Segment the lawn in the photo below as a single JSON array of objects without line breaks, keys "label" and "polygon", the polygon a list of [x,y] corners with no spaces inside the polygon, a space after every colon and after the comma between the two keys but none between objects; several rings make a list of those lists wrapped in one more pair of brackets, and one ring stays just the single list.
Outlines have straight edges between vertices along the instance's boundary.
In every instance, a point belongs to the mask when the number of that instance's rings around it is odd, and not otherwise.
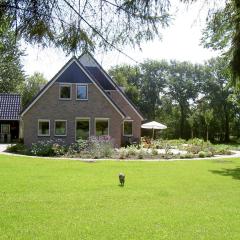
[{"label": "lawn", "polygon": [[[240,159],[233,159],[205,161],[147,162],[106,162],[86,163],[75,161],[40,159],[0,155],[0,239],[126,239],[185,239],[218,239],[240,239]],[[123,171],[126,175],[126,183],[125,187],[118,186],[117,174]]]}]

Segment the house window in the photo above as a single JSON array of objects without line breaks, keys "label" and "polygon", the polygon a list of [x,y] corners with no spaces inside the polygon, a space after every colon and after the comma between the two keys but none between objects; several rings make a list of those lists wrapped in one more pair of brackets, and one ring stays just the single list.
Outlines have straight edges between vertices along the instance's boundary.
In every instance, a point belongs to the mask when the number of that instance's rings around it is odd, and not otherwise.
[{"label": "house window", "polygon": [[64,100],[68,100],[71,99],[71,85],[60,85],[60,91],[59,95],[60,94],[59,98]]},{"label": "house window", "polygon": [[133,135],[132,130],[132,126],[133,122],[131,121],[124,121],[123,128],[123,135],[126,136],[132,136]]},{"label": "house window", "polygon": [[95,132],[96,136],[110,135],[109,134],[109,119],[95,119]]},{"label": "house window", "polygon": [[10,124],[2,124],[1,127],[1,133],[4,134],[10,134]]},{"label": "house window", "polygon": [[90,123],[89,119],[85,118],[87,119],[82,118],[84,119],[77,119],[76,122],[76,140],[81,139],[87,140],[89,138],[90,132]]},{"label": "house window", "polygon": [[56,120],[55,123],[55,136],[66,136],[67,134],[67,121],[65,120]]},{"label": "house window", "polygon": [[88,100],[88,85],[77,85],[76,90],[76,99],[79,100]]},{"label": "house window", "polygon": [[50,136],[50,120],[38,120],[38,136]]}]

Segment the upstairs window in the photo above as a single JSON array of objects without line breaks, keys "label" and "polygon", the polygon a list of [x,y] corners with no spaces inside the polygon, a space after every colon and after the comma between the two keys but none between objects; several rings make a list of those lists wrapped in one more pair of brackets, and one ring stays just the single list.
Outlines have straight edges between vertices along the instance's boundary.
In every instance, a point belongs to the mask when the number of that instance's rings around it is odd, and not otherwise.
[{"label": "upstairs window", "polygon": [[60,94],[59,98],[63,100],[67,100],[71,99],[71,85],[60,85]]},{"label": "upstairs window", "polygon": [[132,121],[124,121],[123,128],[123,135],[126,136],[132,136],[133,135],[132,131],[132,127],[133,123]]},{"label": "upstairs window", "polygon": [[77,85],[76,90],[76,99],[79,100],[88,100],[88,85]]}]

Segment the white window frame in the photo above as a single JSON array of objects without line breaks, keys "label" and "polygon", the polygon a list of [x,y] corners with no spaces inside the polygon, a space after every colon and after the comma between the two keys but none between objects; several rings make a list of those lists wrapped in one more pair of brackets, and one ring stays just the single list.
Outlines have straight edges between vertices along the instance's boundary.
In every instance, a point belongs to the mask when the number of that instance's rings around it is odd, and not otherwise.
[{"label": "white window frame", "polygon": [[[130,137],[134,136],[133,135],[133,120],[124,120],[123,123],[123,136]],[[132,134],[125,134],[124,127],[125,122],[132,122]]]},{"label": "white window frame", "polygon": [[[59,100],[71,100],[72,98],[72,84],[70,83],[60,83],[59,86]],[[70,98],[61,98],[61,87],[70,87]]]},{"label": "white window frame", "polygon": [[89,136],[90,138],[91,124],[91,118],[89,117],[76,117],[75,120],[75,141],[79,140],[77,138],[77,128],[76,130],[77,125],[77,121],[82,120],[88,120],[89,124]]},{"label": "white window frame", "polygon": [[104,136],[109,136],[110,124],[110,119],[108,118],[95,118],[94,125],[94,132],[95,136],[97,136],[96,133],[96,124],[97,120],[107,120],[108,122],[108,134]]},{"label": "white window frame", "polygon": [[[61,137],[67,136],[67,120],[58,119],[54,121],[54,136]],[[66,130],[64,135],[57,135],[56,132],[56,122],[65,122],[66,123],[65,128],[66,126]]]},{"label": "white window frame", "polygon": [[[76,100],[81,101],[88,101],[88,84],[76,84]],[[77,97],[77,91],[79,86],[86,86],[87,98],[85,99],[81,99]]]},{"label": "white window frame", "polygon": [[[48,119],[38,119],[38,123],[37,128],[38,126],[37,132],[38,130],[38,136],[41,137],[49,137],[50,135],[51,127],[50,120]],[[42,122],[48,122],[49,124],[49,134],[40,134],[39,131],[39,123]]]}]

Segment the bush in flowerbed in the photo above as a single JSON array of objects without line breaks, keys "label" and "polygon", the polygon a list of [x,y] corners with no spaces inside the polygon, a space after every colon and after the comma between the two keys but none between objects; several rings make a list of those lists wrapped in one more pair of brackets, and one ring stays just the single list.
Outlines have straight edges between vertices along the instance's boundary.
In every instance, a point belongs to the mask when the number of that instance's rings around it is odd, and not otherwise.
[{"label": "bush in flowerbed", "polygon": [[157,149],[156,148],[152,148],[151,151],[151,155],[153,156],[157,156],[159,154]]},{"label": "bush in flowerbed", "polygon": [[142,159],[146,157],[147,156],[147,152],[143,150],[145,149],[141,148],[138,152],[138,156],[137,154],[138,159]]},{"label": "bush in flowerbed", "polygon": [[114,148],[113,139],[109,136],[100,136],[98,137],[92,136],[88,138],[86,150],[90,156],[90,157],[95,158],[110,158],[113,156],[114,152]]},{"label": "bush in flowerbed", "polygon": [[166,140],[160,139],[155,140],[153,142],[154,148],[161,149],[163,149],[165,141]]},{"label": "bush in flowerbed", "polygon": [[30,153],[28,148],[22,143],[16,143],[18,144],[14,144],[12,145],[7,147],[7,151],[13,153],[22,154],[26,155]]},{"label": "bush in flowerbed", "polygon": [[129,147],[128,145],[126,149],[127,153],[126,155],[131,156],[136,156],[137,155],[139,150],[137,146],[133,145],[130,145]]},{"label": "bush in flowerbed", "polygon": [[127,156],[127,152],[126,148],[122,147],[123,148],[120,148],[118,152],[119,154],[119,159],[125,159]]},{"label": "bush in flowerbed", "polygon": [[176,148],[181,149],[183,144],[186,144],[186,140],[179,138],[180,139],[167,140],[167,142],[171,147],[172,148]]},{"label": "bush in flowerbed", "polygon": [[198,154],[198,157],[203,158],[207,157],[206,156],[206,153],[204,151],[200,151]]},{"label": "bush in flowerbed", "polygon": [[180,157],[182,159],[186,158],[189,159],[193,158],[196,156],[192,153],[187,153],[185,154],[181,154]]},{"label": "bush in flowerbed", "polygon": [[84,154],[87,149],[88,145],[88,141],[87,140],[79,139],[74,143],[72,143],[72,144],[68,146],[66,153],[66,156],[75,157],[80,157],[80,156],[84,155]]},{"label": "bush in flowerbed", "polygon": [[229,146],[223,145],[216,145],[215,148],[215,153],[219,155],[231,155],[232,153],[230,150]]},{"label": "bush in flowerbed", "polygon": [[63,155],[66,151],[66,146],[63,145],[63,141],[61,139],[58,139],[54,140],[48,140],[38,141],[37,143],[33,143],[31,147],[30,152],[32,155],[41,156],[56,156]]}]

